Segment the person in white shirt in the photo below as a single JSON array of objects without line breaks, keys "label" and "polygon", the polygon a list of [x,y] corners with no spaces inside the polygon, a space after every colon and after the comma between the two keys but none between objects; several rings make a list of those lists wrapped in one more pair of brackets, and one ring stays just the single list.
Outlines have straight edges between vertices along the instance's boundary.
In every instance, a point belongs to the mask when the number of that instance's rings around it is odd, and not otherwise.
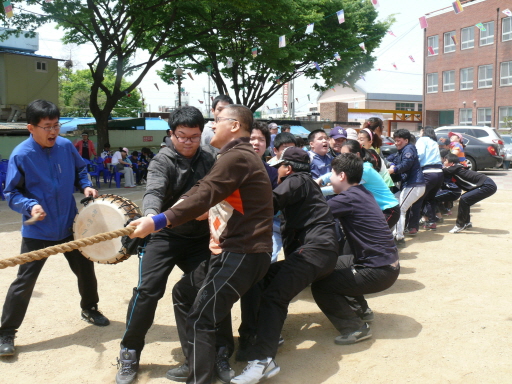
[{"label": "person in white shirt", "polygon": [[[133,172],[131,163],[128,162],[127,156],[127,152],[124,148],[119,148],[119,151],[115,152],[112,158],[112,164],[114,168],[116,168],[117,172],[123,173],[125,179],[124,184],[125,188],[134,188],[135,186],[134,174]],[[118,168],[118,164],[121,164],[125,167],[122,169]]]}]

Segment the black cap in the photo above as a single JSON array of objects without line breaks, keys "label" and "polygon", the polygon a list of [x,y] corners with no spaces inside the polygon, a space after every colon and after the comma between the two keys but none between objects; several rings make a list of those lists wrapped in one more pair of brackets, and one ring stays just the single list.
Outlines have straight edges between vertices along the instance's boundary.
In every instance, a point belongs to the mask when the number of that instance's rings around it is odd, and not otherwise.
[{"label": "black cap", "polygon": [[297,163],[310,164],[310,158],[307,152],[301,148],[295,147],[288,147],[284,149],[284,150],[279,161],[276,162],[272,167],[278,167],[282,164],[291,161]]}]

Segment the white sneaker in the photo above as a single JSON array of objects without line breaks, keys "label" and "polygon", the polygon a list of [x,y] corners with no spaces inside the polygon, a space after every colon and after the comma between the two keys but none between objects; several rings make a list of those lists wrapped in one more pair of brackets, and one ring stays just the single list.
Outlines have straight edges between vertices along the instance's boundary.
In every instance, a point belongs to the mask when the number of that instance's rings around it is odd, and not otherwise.
[{"label": "white sneaker", "polygon": [[458,227],[456,224],[453,229],[448,232],[450,233],[458,233],[466,229],[467,227],[468,229],[468,224],[466,224],[462,227]]},{"label": "white sneaker", "polygon": [[249,364],[245,367],[243,371],[240,375],[235,377],[231,380],[231,384],[254,384],[258,383],[263,379],[268,379],[278,374],[281,368],[276,364],[275,360],[269,357],[264,360],[259,360],[249,361]]}]

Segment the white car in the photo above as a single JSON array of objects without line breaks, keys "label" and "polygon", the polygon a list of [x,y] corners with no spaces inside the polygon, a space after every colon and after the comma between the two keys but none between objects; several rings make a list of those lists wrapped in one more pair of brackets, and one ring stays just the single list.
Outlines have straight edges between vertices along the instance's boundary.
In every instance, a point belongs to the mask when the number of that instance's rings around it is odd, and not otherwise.
[{"label": "white car", "polygon": [[436,129],[435,130],[436,133],[447,133],[452,132],[463,133],[477,138],[481,141],[491,144],[498,144],[500,150],[499,155],[503,157],[505,153],[504,141],[496,128],[481,126],[444,126]]}]

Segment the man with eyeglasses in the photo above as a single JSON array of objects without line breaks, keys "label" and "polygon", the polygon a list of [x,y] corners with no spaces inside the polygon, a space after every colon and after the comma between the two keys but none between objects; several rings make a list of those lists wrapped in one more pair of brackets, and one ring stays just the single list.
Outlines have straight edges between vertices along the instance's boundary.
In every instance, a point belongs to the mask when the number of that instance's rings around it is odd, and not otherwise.
[{"label": "man with eyeglasses", "polygon": [[[176,265],[185,273],[191,272],[202,262],[210,258],[209,242],[210,233],[207,221],[193,220],[176,228],[165,228],[151,235],[143,252],[140,256],[138,285],[133,291],[133,295],[128,307],[126,329],[122,339],[119,362],[120,368],[116,376],[116,384],[128,384],[135,381],[146,335],[153,322],[158,302],[164,295],[169,274]],[[197,108],[189,106],[178,109],[171,114],[169,121],[171,135],[168,146],[161,148],[158,154],[149,163],[146,188],[143,200],[143,212],[146,217],[151,217],[165,211],[175,205],[181,195],[185,194],[201,179],[208,173],[215,160],[212,154],[199,145],[204,124],[204,118]],[[232,371],[227,360],[234,347],[232,337],[231,318],[220,329],[217,336],[218,344],[217,350],[216,373],[221,380],[228,382],[232,375]]]},{"label": "man with eyeglasses", "polygon": [[217,160],[208,174],[186,193],[169,209],[151,218],[142,218],[129,224],[138,227],[130,237],[142,237],[168,227],[177,229],[208,212],[211,235],[210,249],[211,257],[185,276],[173,287],[173,299],[177,328],[187,362],[183,365],[168,371],[167,376],[171,380],[197,384],[211,384],[217,367],[215,349],[219,342],[218,328],[229,315],[233,304],[264,276],[270,264],[272,249],[272,189],[269,178],[260,157],[250,143],[250,135],[253,123],[253,112],[245,106],[233,104],[225,107],[216,118],[211,144],[220,150]]},{"label": "man with eyeglasses", "polygon": [[[32,135],[16,147],[11,154],[8,167],[5,194],[10,208],[22,214],[22,233],[21,253],[34,251],[73,240],[72,231],[73,222],[77,212],[74,196],[75,183],[80,186],[85,196],[97,197],[98,193],[88,179],[86,165],[70,141],[59,136],[60,126],[59,122],[60,113],[56,105],[44,100],[36,100],[28,105],[26,112],[28,130]],[[0,356],[10,356],[15,353],[14,340],[15,334],[23,322],[36,281],[47,259],[42,259],[20,265],[17,277],[10,287],[3,308],[0,331]],[[97,283],[93,262],[84,257],[78,250],[63,253],[76,277],[81,298],[82,318],[92,324],[105,327],[110,321],[98,311],[98,298]],[[53,317],[55,322],[63,321],[58,312],[49,309],[47,313],[43,313],[47,321]]]}]

